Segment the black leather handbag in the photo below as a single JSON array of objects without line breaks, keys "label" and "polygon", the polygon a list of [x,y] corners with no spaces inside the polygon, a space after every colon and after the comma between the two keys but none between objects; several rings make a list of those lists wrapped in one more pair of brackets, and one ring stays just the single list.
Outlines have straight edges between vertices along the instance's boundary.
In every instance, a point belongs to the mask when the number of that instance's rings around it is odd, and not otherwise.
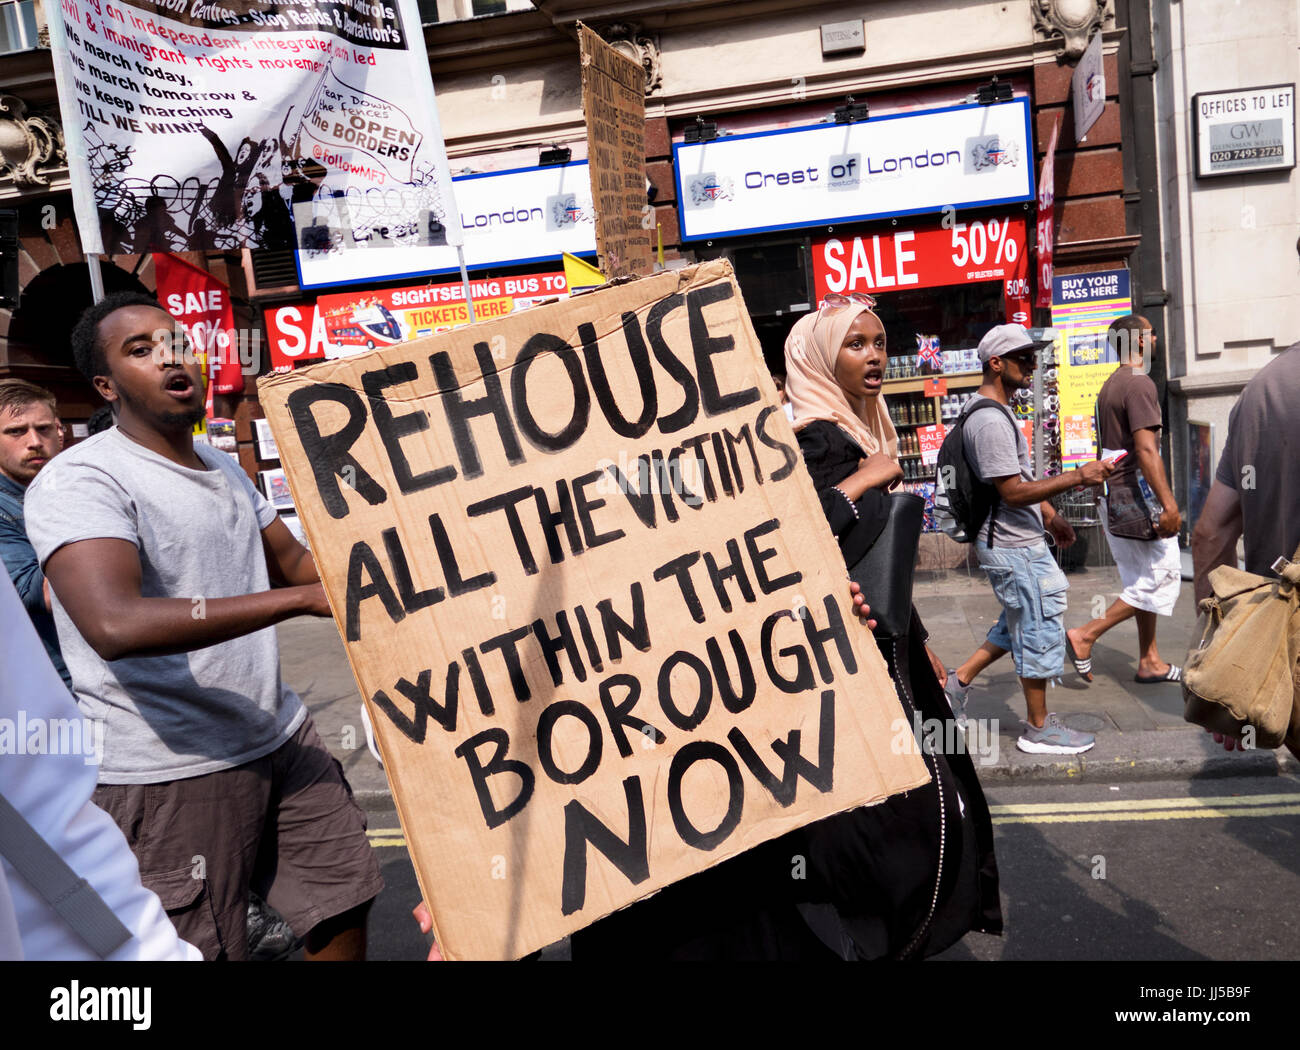
[{"label": "black leather handbag", "polygon": [[1157,518],[1152,519],[1152,510],[1147,504],[1137,474],[1129,474],[1117,484],[1108,480],[1104,488],[1107,518],[1107,527],[1112,535],[1135,540],[1151,541],[1159,537],[1156,527]]},{"label": "black leather handbag", "polygon": [[[1137,470],[1116,481],[1107,481],[1103,488],[1105,503],[1107,529],[1113,536],[1144,541],[1156,540],[1159,535],[1156,528],[1158,517],[1153,518],[1142,490],[1145,480],[1139,480],[1142,471]],[[1098,437],[1097,457],[1102,459],[1100,405],[1099,401],[1094,407],[1094,432]]]},{"label": "black leather handbag", "polygon": [[870,616],[878,622],[874,634],[879,638],[899,638],[907,633],[911,618],[914,570],[923,521],[925,503],[923,497],[910,493],[896,492],[888,494],[888,515],[885,525],[869,549],[849,570],[850,579],[859,584],[863,596],[870,608]]}]

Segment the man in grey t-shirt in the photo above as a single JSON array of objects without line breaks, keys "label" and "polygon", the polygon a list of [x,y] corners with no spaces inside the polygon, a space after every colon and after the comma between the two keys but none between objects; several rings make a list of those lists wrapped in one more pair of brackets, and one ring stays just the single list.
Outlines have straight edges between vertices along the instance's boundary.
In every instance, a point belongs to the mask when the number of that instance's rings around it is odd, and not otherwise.
[{"label": "man in grey t-shirt", "polygon": [[383,883],[367,842],[363,816],[298,697],[281,683],[274,624],[295,615],[330,615],[313,560],[227,454],[193,442],[193,425],[205,416],[202,370],[169,315],[147,296],[121,292],[88,309],[71,337],[78,365],[108,402],[118,405],[118,425],[52,460],[27,490],[27,530],[53,592],[53,610],[76,697],[84,713],[104,726],[103,760],[94,800],[115,819],[138,857],[143,884],[157,893],[180,933],[210,958],[242,959],[247,952],[245,920],[250,889],[269,902],[305,941],[308,958],[363,958],[366,911]]},{"label": "man in grey t-shirt", "polygon": [[[1015,476],[1030,484],[1034,481],[1028,443],[1005,405],[999,409],[990,408],[972,412],[963,429],[966,450],[972,464],[982,480],[987,481],[1000,477]],[[996,513],[991,515],[979,531],[977,539],[987,547],[1026,547],[1043,541],[1045,521],[1055,521],[1055,512],[1050,503],[1042,502],[1020,506],[1001,500]],[[978,391],[967,408],[968,413],[981,401],[999,402]],[[1063,538],[1069,526],[1062,521],[1058,527]]]},{"label": "man in grey t-shirt", "polygon": [[[965,453],[975,475],[996,489],[998,499],[988,520],[975,539],[976,554],[1002,606],[1002,613],[983,644],[964,664],[948,672],[945,690],[956,714],[961,720],[974,676],[1011,651],[1026,701],[1028,717],[1016,746],[1028,753],[1077,754],[1094,746],[1094,736],[1068,728],[1046,709],[1046,681],[1061,674],[1065,655],[1064,615],[1068,582],[1046,546],[1044,530],[1050,531],[1060,547],[1075,541],[1074,531],[1046,500],[1079,485],[1100,485],[1113,469],[1111,461],[1093,461],[1074,471],[1040,481],[1033,478],[1027,443],[1006,406],[1016,391],[1030,387],[1038,350],[1051,343],[1034,341],[1021,325],[995,326],[980,343],[979,354],[983,367],[983,384],[967,409],[962,429]],[[998,407],[977,407],[985,399]]]},{"label": "man in grey t-shirt", "polygon": [[[140,564],[140,594],[146,598],[178,597],[190,606],[175,609],[194,622],[206,620],[209,606],[219,599],[270,591],[266,558],[247,556],[262,547],[261,531],[277,523],[277,514],[230,455],[201,444],[193,448],[199,468],[179,464],[113,428],[66,450],[28,489],[28,533],[42,562],[62,548],[83,540],[116,539],[133,546]],[[99,784],[149,783],[195,776],[240,765],[280,747],[303,722],[306,711],[297,695],[281,683],[276,632],[270,625],[219,644],[188,650],[122,656],[111,638],[97,650],[77,628],[56,591],[53,611],[79,704],[87,718],[104,723],[107,744],[99,776]]]}]

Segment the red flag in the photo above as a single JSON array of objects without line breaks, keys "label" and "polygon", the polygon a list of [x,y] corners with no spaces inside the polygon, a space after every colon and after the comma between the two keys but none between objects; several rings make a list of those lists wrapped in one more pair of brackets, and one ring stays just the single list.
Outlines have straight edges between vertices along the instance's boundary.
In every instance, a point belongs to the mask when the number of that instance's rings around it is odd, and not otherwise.
[{"label": "red flag", "polygon": [[1059,135],[1060,121],[1059,115],[1053,126],[1040,174],[1038,200],[1037,250],[1038,254],[1038,293],[1035,306],[1049,309],[1052,305],[1053,255],[1054,247],[1054,159]]},{"label": "red flag", "polygon": [[244,381],[234,328],[233,311],[228,288],[213,276],[170,254],[153,253],[158,297],[164,309],[183,325],[197,352],[206,356],[205,373],[208,379],[209,402],[213,393],[234,394],[244,391]]}]

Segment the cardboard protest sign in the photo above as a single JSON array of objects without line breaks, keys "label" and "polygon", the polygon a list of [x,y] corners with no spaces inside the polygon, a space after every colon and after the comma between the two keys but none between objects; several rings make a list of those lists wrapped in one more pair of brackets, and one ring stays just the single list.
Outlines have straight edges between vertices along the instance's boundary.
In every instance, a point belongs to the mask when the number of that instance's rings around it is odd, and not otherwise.
[{"label": "cardboard protest sign", "polygon": [[310,247],[318,256],[366,245],[420,247],[462,243],[416,0],[222,0],[218,3],[177,0],[64,0],[46,7],[79,233],[86,253]]},{"label": "cardboard protest sign", "polygon": [[586,123],[592,195],[595,203],[598,268],[608,280],[620,276],[649,274],[655,266],[650,220],[654,213],[647,203],[644,142],[645,70],[636,62],[619,52],[588,27],[579,23],[583,110]]},{"label": "cardboard protest sign", "polygon": [[608,288],[446,333],[264,378],[258,390],[362,694],[366,699],[436,936],[449,958],[513,958],[538,949],[641,897],[796,827],[927,782],[921,758],[891,749],[901,708],[871,635],[852,617],[845,567],[779,405],[729,263],[717,261]]}]

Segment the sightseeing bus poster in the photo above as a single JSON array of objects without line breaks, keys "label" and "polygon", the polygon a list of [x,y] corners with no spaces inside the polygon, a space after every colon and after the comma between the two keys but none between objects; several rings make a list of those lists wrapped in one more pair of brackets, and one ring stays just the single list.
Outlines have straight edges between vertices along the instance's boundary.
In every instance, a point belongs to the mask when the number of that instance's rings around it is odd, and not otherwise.
[{"label": "sightseeing bus poster", "polygon": [[[315,306],[324,328],[323,357],[338,358],[447,331],[471,322],[462,284],[458,282],[320,296]],[[563,271],[476,280],[470,282],[475,321],[498,319],[545,301],[568,297],[568,285]]]}]

